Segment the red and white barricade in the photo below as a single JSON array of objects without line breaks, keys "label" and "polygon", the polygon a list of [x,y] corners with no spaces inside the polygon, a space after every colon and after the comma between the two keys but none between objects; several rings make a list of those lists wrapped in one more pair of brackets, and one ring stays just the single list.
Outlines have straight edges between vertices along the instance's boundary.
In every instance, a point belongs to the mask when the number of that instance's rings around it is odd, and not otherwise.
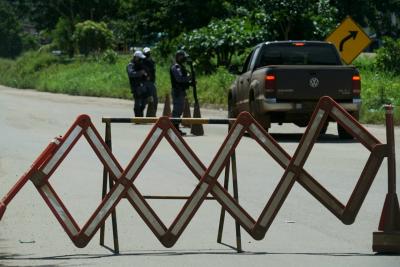
[{"label": "red and white barricade", "polygon": [[[63,137],[55,139],[38,158],[29,170],[0,202],[0,216],[2,216],[7,205],[28,180],[32,181],[53,213],[68,235],[77,247],[86,246],[122,198],[126,197],[146,224],[165,247],[172,247],[179,238],[208,195],[212,195],[227,212],[256,240],[262,240],[296,181],[345,224],[353,223],[382,162],[392,151],[387,144],[381,143],[339,105],[328,97],[322,97],[318,104],[307,128],[292,158],[246,111],[240,114],[208,168],[204,165],[177,131],[167,117],[162,117],[157,121],[145,140],[125,169],[122,168],[101,137],[87,115],[80,115]],[[370,156],[347,203],[343,204],[332,195],[307,172],[303,168],[305,163],[329,115],[370,151]],[[115,183],[86,223],[80,228],[51,185],[50,177],[83,135],[102,163],[114,179]],[[285,171],[271,197],[258,217],[254,219],[217,180],[223,170],[227,165],[241,139],[247,131],[254,139]],[[198,180],[198,183],[171,225],[167,227],[135,186],[135,181],[139,178],[141,171],[163,138],[165,138]],[[400,250],[400,243],[396,248]]]}]

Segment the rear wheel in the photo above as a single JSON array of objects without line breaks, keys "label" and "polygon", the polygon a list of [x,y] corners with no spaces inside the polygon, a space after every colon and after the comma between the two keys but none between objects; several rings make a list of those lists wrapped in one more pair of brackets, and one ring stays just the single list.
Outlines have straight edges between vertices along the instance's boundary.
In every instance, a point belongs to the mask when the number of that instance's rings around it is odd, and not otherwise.
[{"label": "rear wheel", "polygon": [[250,99],[249,102],[249,109],[250,113],[257,122],[268,132],[268,130],[270,126],[270,120],[268,115],[262,115],[257,112],[257,109],[255,101],[252,99]]}]

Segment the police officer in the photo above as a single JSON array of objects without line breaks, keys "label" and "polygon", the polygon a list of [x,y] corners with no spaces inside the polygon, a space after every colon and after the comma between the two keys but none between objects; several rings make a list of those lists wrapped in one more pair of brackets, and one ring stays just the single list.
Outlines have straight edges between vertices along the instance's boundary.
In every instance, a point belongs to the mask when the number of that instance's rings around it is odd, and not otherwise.
[{"label": "police officer", "polygon": [[[184,106],[184,100],[186,95],[186,91],[191,84],[191,78],[186,69],[184,65],[188,57],[185,51],[181,50],[177,50],[175,57],[175,63],[171,66],[170,71],[170,75],[172,90],[171,95],[172,93],[173,105],[172,116],[178,118],[182,115]],[[179,123],[174,123],[175,128],[179,131],[181,135],[187,134],[179,129]]]},{"label": "police officer", "polygon": [[[145,83],[149,93],[149,99],[148,97],[149,102],[152,101],[152,110],[147,112],[147,114],[151,117],[155,117],[156,115],[157,107],[158,103],[157,90],[155,85],[156,75],[156,68],[155,63],[151,56],[151,50],[148,46],[143,49],[143,52],[146,57],[143,62],[146,71],[148,75],[148,79]],[[150,108],[150,104],[149,103],[148,108],[149,109]]]},{"label": "police officer", "polygon": [[140,51],[135,51],[133,57],[133,58],[127,66],[127,71],[134,100],[134,106],[133,110],[134,110],[135,117],[143,117],[143,112],[146,106],[147,101],[147,97],[149,96],[147,88],[145,84],[148,78],[148,75],[144,67],[143,60],[145,59],[145,55]]}]

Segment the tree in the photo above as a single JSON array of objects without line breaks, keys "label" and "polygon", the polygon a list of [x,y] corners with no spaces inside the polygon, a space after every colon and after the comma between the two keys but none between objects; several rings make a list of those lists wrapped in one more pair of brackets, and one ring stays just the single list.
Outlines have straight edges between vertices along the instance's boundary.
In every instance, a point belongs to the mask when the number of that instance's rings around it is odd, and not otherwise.
[{"label": "tree", "polygon": [[22,40],[21,35],[22,30],[19,22],[13,11],[12,7],[4,0],[0,0],[0,41],[0,57],[8,57],[13,58],[20,54],[22,50]]},{"label": "tree", "polygon": [[389,72],[398,75],[400,74],[400,66],[398,63],[400,60],[400,38],[399,40],[395,40],[391,38],[388,37],[383,39],[383,46],[377,50],[376,63],[377,68],[382,70],[383,71]]},{"label": "tree", "polygon": [[259,5],[269,19],[269,24],[265,26],[268,27],[270,31],[277,31],[279,39],[287,40],[304,39],[324,39],[331,29],[335,26],[336,22],[337,9],[331,4],[329,0],[277,0],[263,1],[259,0]]},{"label": "tree", "polygon": [[343,19],[350,14],[354,20],[363,27],[368,27],[375,32],[378,38],[386,35],[395,38],[400,38],[400,25],[399,21],[400,17],[400,1],[396,0],[332,0],[334,6],[336,6],[338,10],[338,19]]},{"label": "tree", "polygon": [[8,0],[15,8],[18,12],[19,17],[27,18],[30,22],[34,23],[38,30],[49,29],[54,29],[59,20],[60,16],[69,22],[73,26],[76,22],[88,20],[99,21],[115,17],[118,15],[119,5],[120,0],[87,0],[83,1],[77,0],[50,0],[52,1],[44,0]]},{"label": "tree", "polygon": [[[199,67],[205,71],[210,71],[211,64],[211,60],[215,57],[217,61],[217,66],[230,66],[234,54],[240,52],[244,49],[264,40],[273,37],[259,24],[255,24],[250,21],[250,19],[242,17],[237,17],[235,18],[229,18],[222,20],[215,20],[205,27],[194,30],[190,33],[186,33],[181,37],[180,42],[190,54],[195,59],[199,65]],[[267,18],[260,18],[261,21]],[[259,14],[261,17],[263,14]]]},{"label": "tree", "polygon": [[108,29],[106,24],[104,22],[98,23],[88,20],[81,23],[76,24],[75,29],[76,27],[73,37],[81,53],[87,56],[91,53],[98,53],[105,50],[109,48],[113,45],[113,36],[112,32]]},{"label": "tree", "polygon": [[170,0],[132,0],[120,2],[120,7],[125,9],[119,12],[130,21],[138,22],[135,30],[144,42],[151,42],[157,39],[160,35],[171,40],[184,32],[205,26],[214,18],[221,18],[227,15],[227,1],[211,0],[207,1],[189,0],[184,1]]},{"label": "tree", "polygon": [[73,34],[75,29],[75,25],[71,24],[69,20],[63,17],[60,17],[55,29],[53,30],[52,34],[54,43],[58,48],[67,53],[70,58],[74,55],[74,45]]}]

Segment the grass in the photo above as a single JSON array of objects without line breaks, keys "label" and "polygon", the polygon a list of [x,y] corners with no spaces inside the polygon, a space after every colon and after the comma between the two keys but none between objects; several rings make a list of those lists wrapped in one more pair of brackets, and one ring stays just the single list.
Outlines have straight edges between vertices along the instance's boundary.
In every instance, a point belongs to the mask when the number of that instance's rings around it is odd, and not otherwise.
[{"label": "grass", "polygon": [[[100,59],[92,58],[78,58],[71,60],[55,56],[45,52],[28,52],[15,60],[0,59],[0,83],[9,86],[19,88],[29,88],[44,91],[74,95],[81,95],[131,99],[130,89],[125,67],[131,58],[127,55],[119,55],[115,64],[108,64]],[[359,68],[362,79],[362,95],[363,103],[360,120],[364,123],[382,123],[384,119],[384,111],[382,107],[384,103],[391,103],[395,105],[395,124],[400,125],[400,77],[392,74],[376,71],[373,56],[361,56],[353,63]],[[227,107],[226,97],[228,89],[235,77],[223,68],[219,68],[213,75],[198,75],[197,80],[198,96],[201,104],[222,107]],[[170,90],[169,63],[157,64],[157,89],[161,103]]]},{"label": "grass", "polygon": [[385,112],[383,106],[385,104],[391,104],[395,106],[395,113],[394,117],[396,125],[400,125],[400,77],[390,73],[381,72],[376,70],[373,57],[364,55],[359,57],[354,63],[360,71],[362,80],[362,98],[363,102],[360,119],[364,123],[383,123],[385,116]]},{"label": "grass", "polygon": [[[0,83],[9,86],[19,88],[30,88],[42,91],[67,94],[131,99],[131,94],[126,72],[126,66],[130,59],[128,55],[119,55],[116,64],[109,64],[95,58],[67,60],[52,55],[48,53],[28,52],[23,55],[15,61],[3,59],[0,59]],[[226,100],[227,90],[234,79],[234,76],[228,73],[225,69],[221,68],[216,73],[209,76],[201,76],[197,77],[198,96],[201,103],[206,103],[215,104],[219,106],[226,106]],[[164,63],[157,66],[157,87],[160,100],[163,101],[166,94],[170,92],[169,63]]]}]

